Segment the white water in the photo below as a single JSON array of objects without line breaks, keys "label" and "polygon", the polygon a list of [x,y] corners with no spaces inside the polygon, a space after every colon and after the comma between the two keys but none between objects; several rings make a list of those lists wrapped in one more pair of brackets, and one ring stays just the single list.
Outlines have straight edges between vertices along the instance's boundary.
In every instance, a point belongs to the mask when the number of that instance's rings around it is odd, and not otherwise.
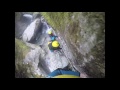
[{"label": "white water", "polygon": [[33,16],[29,14],[25,14],[22,16],[32,19]]}]

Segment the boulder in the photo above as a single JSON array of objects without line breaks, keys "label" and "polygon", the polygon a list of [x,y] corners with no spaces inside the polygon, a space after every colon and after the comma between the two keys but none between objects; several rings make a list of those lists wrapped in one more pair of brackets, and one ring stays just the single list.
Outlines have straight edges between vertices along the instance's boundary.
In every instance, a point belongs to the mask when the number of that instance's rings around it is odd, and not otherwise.
[{"label": "boulder", "polygon": [[40,19],[37,19],[34,21],[27,27],[22,36],[23,41],[27,42],[34,38],[36,34],[37,30],[40,30],[38,28],[40,27],[41,23]]}]

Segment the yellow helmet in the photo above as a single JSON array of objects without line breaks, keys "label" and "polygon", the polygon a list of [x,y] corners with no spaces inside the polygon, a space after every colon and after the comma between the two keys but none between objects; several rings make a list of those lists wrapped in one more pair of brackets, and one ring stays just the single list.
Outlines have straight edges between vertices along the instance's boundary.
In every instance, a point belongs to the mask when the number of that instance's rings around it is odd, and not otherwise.
[{"label": "yellow helmet", "polygon": [[58,47],[59,46],[59,42],[57,41],[53,41],[52,44],[53,47]]},{"label": "yellow helmet", "polygon": [[52,34],[52,31],[48,31],[48,34]]}]

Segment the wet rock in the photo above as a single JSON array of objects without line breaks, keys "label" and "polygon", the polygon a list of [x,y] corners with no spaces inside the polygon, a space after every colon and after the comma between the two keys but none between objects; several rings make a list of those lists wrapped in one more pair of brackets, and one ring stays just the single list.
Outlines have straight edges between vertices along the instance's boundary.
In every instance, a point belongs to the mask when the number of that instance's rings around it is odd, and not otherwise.
[{"label": "wet rock", "polygon": [[41,24],[41,20],[39,19],[37,19],[34,21],[27,27],[22,36],[23,41],[26,41],[27,42],[35,38],[35,36],[37,32],[38,31]]},{"label": "wet rock", "polygon": [[34,20],[41,17],[40,13],[39,12],[35,12],[34,14],[33,12],[33,20]]},{"label": "wet rock", "polygon": [[49,67],[47,67],[47,64],[46,66],[44,59],[45,61],[45,56],[46,54],[44,50],[38,46],[36,45],[25,42],[20,41],[22,40],[15,39],[16,43],[15,44],[15,59],[16,77],[19,78],[19,77],[24,78],[35,78],[39,77],[38,78],[42,76],[40,75],[45,76],[49,73],[50,73]]}]

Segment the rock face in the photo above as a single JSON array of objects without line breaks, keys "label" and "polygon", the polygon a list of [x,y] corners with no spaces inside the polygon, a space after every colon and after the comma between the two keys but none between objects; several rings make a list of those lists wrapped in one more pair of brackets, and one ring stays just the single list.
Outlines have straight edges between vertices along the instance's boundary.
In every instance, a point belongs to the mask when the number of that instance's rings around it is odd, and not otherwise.
[{"label": "rock face", "polygon": [[[16,70],[15,77],[18,78],[39,78],[43,76],[45,77],[49,72],[50,74],[50,71],[48,67],[46,65],[44,61],[45,57],[45,51],[43,49],[36,45],[25,42],[27,43],[24,43],[23,41],[16,39],[15,40],[15,72]],[[44,67],[43,65],[44,63]]]},{"label": "rock face", "polygon": [[31,22],[31,19],[23,16],[24,14],[21,12],[15,12],[15,37],[20,39],[21,38],[23,33],[27,27]]},{"label": "rock face", "polygon": [[46,76],[49,72],[50,73],[49,67],[47,67],[47,65],[44,60],[45,60],[45,56],[46,54],[44,50],[40,47],[34,44],[26,43],[27,46],[31,48],[30,52],[27,54],[24,60],[25,65],[26,64],[30,64],[34,67],[33,68],[32,72],[35,74]]},{"label": "rock face", "polygon": [[[24,37],[25,41],[28,41],[26,39],[28,38],[29,40],[31,36],[32,37],[33,32],[33,29],[32,30],[29,28],[28,29],[26,28],[29,27],[27,26],[31,24],[29,23],[36,21],[36,22],[35,30],[34,31],[36,32],[40,26],[41,24],[41,23],[38,19],[37,22],[36,19],[41,17],[42,16],[38,13],[28,12],[15,12],[15,37],[20,39],[21,38],[22,38],[23,33],[28,31],[30,30],[32,31],[32,32],[32,33],[26,34],[29,36],[25,37],[27,36],[25,34]],[[28,30],[27,31],[25,31],[26,29],[27,29]]]},{"label": "rock face", "polygon": [[51,12],[44,12],[42,13],[41,13],[47,21],[53,28],[56,32],[57,35],[61,37],[61,44],[63,49],[66,56],[75,68],[79,71],[85,73],[90,77],[97,78],[101,78],[105,77],[105,13],[103,12],[79,12],[59,12],[55,13]]},{"label": "rock face", "polygon": [[33,39],[34,39],[35,36],[41,25],[41,20],[39,19],[34,20],[28,27],[27,27],[22,36],[23,41],[26,41],[27,42]]}]

